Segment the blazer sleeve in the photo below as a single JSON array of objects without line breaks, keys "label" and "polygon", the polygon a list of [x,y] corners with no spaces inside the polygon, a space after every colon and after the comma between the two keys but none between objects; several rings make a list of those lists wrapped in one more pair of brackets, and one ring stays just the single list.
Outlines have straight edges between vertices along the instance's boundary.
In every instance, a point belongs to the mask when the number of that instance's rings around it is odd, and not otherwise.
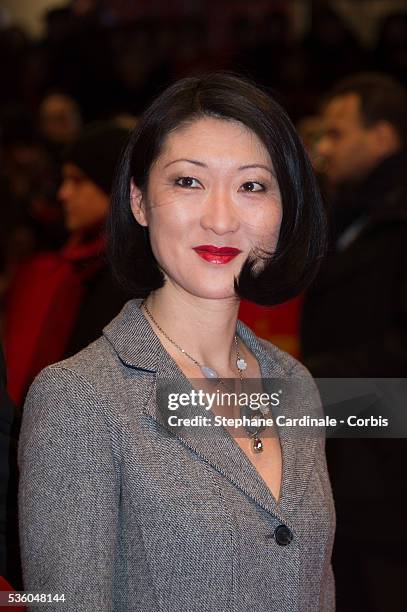
[{"label": "blazer sleeve", "polygon": [[[20,485],[19,492],[19,518],[24,587],[28,591],[65,594],[65,611],[112,610],[115,552],[118,527],[119,487],[108,429],[101,404],[97,400],[91,386],[75,372],[58,365],[44,369],[30,388],[24,408],[19,450]],[[60,604],[43,605],[37,609],[60,610]]]}]

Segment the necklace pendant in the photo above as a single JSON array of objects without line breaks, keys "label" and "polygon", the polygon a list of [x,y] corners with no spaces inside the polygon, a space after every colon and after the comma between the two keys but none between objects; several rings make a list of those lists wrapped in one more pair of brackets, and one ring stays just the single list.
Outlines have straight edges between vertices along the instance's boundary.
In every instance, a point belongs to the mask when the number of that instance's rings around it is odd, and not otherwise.
[{"label": "necklace pendant", "polygon": [[237,359],[236,363],[238,370],[243,371],[247,369],[247,364],[245,360],[242,358],[238,358],[240,359]]},{"label": "necklace pendant", "polygon": [[216,371],[209,367],[204,365],[200,366],[201,371],[205,378],[209,378],[210,379],[214,378],[218,378],[218,375]]},{"label": "necklace pendant", "polygon": [[255,436],[254,436],[252,440],[252,447],[254,452],[257,453],[263,452],[264,448],[264,445],[262,441],[259,437]]}]

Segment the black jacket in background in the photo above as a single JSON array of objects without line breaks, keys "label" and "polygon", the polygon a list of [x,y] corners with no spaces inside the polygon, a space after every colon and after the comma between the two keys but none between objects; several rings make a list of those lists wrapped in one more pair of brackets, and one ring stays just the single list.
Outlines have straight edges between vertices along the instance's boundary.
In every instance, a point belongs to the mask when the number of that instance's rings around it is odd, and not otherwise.
[{"label": "black jacket in background", "polygon": [[[305,296],[301,330],[302,359],[315,377],[407,378],[407,157],[403,154],[388,159],[377,167],[363,184],[340,193],[333,209],[337,239],[316,280]],[[405,476],[407,461],[407,440],[403,439],[327,439],[327,458],[337,513],[337,529],[333,558],[333,565],[336,582],[338,612],[399,612],[407,610],[407,591],[405,585],[407,573],[407,534],[404,527],[407,514],[407,482]]]},{"label": "black jacket in background", "polygon": [[0,575],[4,577],[17,589],[21,588],[21,571],[19,557],[17,509],[17,442],[20,418],[18,414],[8,397],[6,391],[6,372],[3,354],[0,348]]},{"label": "black jacket in background", "polygon": [[353,222],[360,223],[359,233],[343,251],[332,248],[316,280],[305,296],[301,326],[301,350],[303,359],[315,377],[407,377],[407,159],[405,154],[386,159],[360,186],[351,188],[339,195],[334,208],[338,235],[349,229]]}]

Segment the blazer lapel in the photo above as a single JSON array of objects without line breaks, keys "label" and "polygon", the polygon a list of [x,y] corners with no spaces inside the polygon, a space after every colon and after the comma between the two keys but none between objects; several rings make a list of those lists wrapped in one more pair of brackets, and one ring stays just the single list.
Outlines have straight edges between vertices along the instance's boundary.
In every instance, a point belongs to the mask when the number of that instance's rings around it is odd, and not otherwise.
[{"label": "blazer lapel", "polygon": [[[283,477],[279,503],[277,502],[267,486],[243,451],[223,427],[171,427],[168,422],[167,404],[157,399],[167,397],[168,384],[172,391],[190,393],[193,387],[174,361],[164,348],[140,309],[141,300],[132,300],[126,304],[121,313],[104,329],[104,335],[112,345],[121,360],[127,367],[154,374],[152,387],[147,400],[142,407],[144,413],[157,422],[169,433],[210,465],[264,509],[291,527],[289,518],[300,501],[310,476],[315,455],[316,439],[304,439],[283,430],[279,431],[283,457]],[[238,321],[237,332],[256,357],[261,368],[265,390],[271,386],[275,392],[276,380],[288,379],[280,366],[271,356],[270,352],[244,324]],[[192,417],[200,414],[208,416],[212,414],[202,408],[186,407],[182,411],[182,417]],[[283,404],[282,409],[289,417],[291,412],[298,417],[297,406],[286,407]]]},{"label": "blazer lapel", "polygon": [[[276,392],[280,386],[283,391],[280,406],[272,411],[274,418],[279,414],[289,418],[297,418],[303,415],[315,415],[315,406],[320,402],[314,381],[304,368],[304,375],[294,375],[283,369],[279,362],[273,359],[270,349],[244,324],[238,320],[238,334],[255,355],[261,368],[263,383],[266,392],[271,393]],[[283,466],[282,482],[279,501],[277,505],[278,509],[285,516],[293,515],[298,507],[305,492],[315,461],[318,439],[317,434],[311,435],[303,435],[298,428],[280,427],[278,430],[282,452]]]}]

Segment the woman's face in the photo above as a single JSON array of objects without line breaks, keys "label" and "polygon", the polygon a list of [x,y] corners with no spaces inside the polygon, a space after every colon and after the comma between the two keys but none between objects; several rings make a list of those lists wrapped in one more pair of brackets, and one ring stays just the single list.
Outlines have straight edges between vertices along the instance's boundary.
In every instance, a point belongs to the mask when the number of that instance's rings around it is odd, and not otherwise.
[{"label": "woman's face", "polygon": [[168,134],[160,155],[150,170],[145,196],[132,184],[131,201],[133,213],[140,224],[148,227],[153,253],[168,282],[197,297],[211,299],[234,298],[234,278],[238,276],[245,259],[259,247],[273,252],[277,243],[282,217],[281,195],[269,154],[257,136],[241,123],[213,118],[201,118]]}]

